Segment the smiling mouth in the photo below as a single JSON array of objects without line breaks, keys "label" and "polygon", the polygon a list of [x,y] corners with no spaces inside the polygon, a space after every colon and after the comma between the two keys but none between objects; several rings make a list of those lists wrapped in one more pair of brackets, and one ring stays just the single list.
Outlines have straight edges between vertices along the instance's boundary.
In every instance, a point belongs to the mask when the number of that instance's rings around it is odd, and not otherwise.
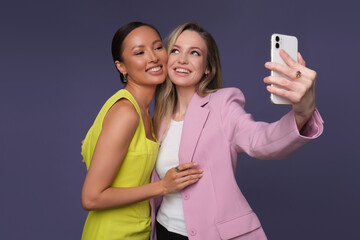
[{"label": "smiling mouth", "polygon": [[179,73],[190,73],[190,71],[186,69],[180,68],[175,68],[175,71]]},{"label": "smiling mouth", "polygon": [[145,71],[148,72],[157,72],[161,70],[162,68],[162,66],[158,66],[151,68]]}]

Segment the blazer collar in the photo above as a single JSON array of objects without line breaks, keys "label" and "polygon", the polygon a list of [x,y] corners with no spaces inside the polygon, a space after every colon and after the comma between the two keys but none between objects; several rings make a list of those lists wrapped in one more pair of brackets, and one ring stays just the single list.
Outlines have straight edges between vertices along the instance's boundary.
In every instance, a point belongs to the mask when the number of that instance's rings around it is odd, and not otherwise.
[{"label": "blazer collar", "polygon": [[181,139],[179,153],[179,158],[180,164],[193,161],[193,156],[200,137],[208,116],[210,111],[209,108],[203,107],[210,101],[211,93],[204,97],[202,97],[195,93],[192,98],[190,102],[185,115],[184,122]]},{"label": "blazer collar", "polygon": [[188,109],[189,111],[189,107],[192,105],[202,107],[208,103],[210,98],[211,94],[205,95],[207,96],[202,97],[195,92],[189,104]]}]

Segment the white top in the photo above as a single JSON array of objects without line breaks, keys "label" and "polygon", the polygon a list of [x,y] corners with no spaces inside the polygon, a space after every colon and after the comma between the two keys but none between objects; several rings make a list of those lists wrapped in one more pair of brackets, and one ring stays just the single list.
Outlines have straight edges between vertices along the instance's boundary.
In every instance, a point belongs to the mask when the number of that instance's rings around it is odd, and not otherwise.
[{"label": "white top", "polygon": [[[170,126],[166,136],[162,142],[159,150],[158,157],[156,163],[156,170],[161,180],[165,175],[168,170],[179,165],[179,150],[182,131],[183,125],[183,121],[176,122],[178,121],[171,120]],[[188,236],[186,229],[182,201],[182,197],[180,192],[165,195],[157,215],[157,221],[169,231],[180,234],[184,236]]]}]

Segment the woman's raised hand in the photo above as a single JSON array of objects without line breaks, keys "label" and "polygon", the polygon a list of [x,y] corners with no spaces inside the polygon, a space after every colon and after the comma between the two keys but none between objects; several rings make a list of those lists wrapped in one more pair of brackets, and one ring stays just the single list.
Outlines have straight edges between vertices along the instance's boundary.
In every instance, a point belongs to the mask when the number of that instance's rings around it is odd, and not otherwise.
[{"label": "woman's raised hand", "polygon": [[196,183],[202,176],[202,170],[198,168],[194,168],[198,165],[194,162],[189,162],[191,163],[185,163],[173,168],[169,169],[166,174],[164,178],[161,181],[162,185],[164,189],[164,194],[172,193],[177,192],[183,189],[192,184]]},{"label": "woman's raised hand", "polygon": [[313,70],[306,67],[305,62],[300,53],[298,53],[298,62],[294,61],[284,50],[280,50],[280,55],[287,65],[283,65],[275,62],[267,62],[264,67],[282,74],[294,80],[290,82],[288,79],[281,77],[269,76],[263,79],[266,84],[274,84],[282,88],[278,88],[270,85],[266,89],[271,93],[283,97],[291,102],[295,117],[298,129],[301,130],[313,113],[315,109],[315,84],[317,73]]}]

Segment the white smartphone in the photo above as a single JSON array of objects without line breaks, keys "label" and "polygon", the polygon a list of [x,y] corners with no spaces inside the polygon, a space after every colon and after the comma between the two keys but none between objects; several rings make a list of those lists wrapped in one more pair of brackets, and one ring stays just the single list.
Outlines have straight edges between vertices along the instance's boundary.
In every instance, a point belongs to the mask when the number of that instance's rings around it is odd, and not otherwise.
[{"label": "white smartphone", "polygon": [[[271,39],[271,62],[276,62],[281,64],[286,65],[286,64],[281,57],[278,50],[282,49],[286,51],[290,56],[290,57],[296,61],[297,61],[298,45],[298,41],[296,37],[282,34],[272,34]],[[270,98],[272,103],[275,104],[288,105],[292,104],[288,100],[278,96],[274,94],[271,94]],[[286,76],[275,71],[271,71],[271,76],[278,76],[283,77],[289,80],[289,81],[293,81],[292,80]],[[278,87],[280,86],[272,85]]]}]

